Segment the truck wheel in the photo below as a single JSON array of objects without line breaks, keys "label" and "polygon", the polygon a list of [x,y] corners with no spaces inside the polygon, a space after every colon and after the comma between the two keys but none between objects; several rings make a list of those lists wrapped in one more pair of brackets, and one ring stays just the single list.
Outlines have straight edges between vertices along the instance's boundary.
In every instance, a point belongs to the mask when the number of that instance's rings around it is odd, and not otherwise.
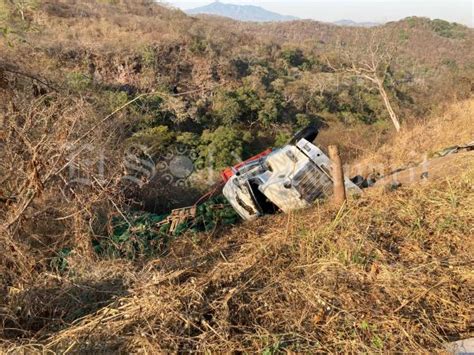
[{"label": "truck wheel", "polygon": [[296,133],[290,141],[289,144],[295,145],[296,143],[302,139],[305,139],[311,143],[315,140],[318,135],[319,131],[319,130],[315,125],[311,125],[302,129]]}]

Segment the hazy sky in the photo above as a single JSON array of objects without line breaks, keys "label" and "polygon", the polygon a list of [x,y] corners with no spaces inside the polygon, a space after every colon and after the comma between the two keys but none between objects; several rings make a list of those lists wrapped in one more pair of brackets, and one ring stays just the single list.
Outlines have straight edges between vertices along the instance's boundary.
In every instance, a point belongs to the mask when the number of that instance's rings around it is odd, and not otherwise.
[{"label": "hazy sky", "polygon": [[[257,5],[285,15],[291,15],[306,19],[310,18],[317,20],[330,22],[342,19],[349,19],[360,22],[370,21],[375,22],[384,22],[400,19],[409,16],[423,16],[433,18],[440,18],[465,24],[474,27],[473,0],[354,0],[318,0],[314,1],[308,0],[220,0],[224,3],[245,4]],[[169,3],[182,9],[187,9],[209,4],[214,0],[168,0]]]}]

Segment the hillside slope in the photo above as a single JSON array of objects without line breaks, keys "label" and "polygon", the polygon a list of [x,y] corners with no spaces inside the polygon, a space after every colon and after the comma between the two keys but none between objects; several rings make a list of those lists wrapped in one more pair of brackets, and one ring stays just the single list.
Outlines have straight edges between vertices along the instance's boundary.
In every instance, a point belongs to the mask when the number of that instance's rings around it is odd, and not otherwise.
[{"label": "hillside slope", "polygon": [[474,100],[470,99],[443,107],[438,107],[432,115],[421,121],[414,123],[401,134],[393,137],[377,149],[365,151],[363,157],[349,167],[348,172],[351,176],[369,173],[375,168],[381,173],[385,173],[405,167],[414,166],[432,158],[439,152],[449,147],[466,145],[474,141],[474,125],[472,124],[474,115]]},{"label": "hillside slope", "polygon": [[[201,233],[191,231],[180,237],[157,225],[171,208],[193,204],[209,187],[220,169],[272,146],[282,146],[296,129],[311,123],[322,128],[317,144],[339,143],[346,162],[392,170],[446,146],[472,141],[472,94],[474,90],[474,32],[468,28],[438,20],[411,18],[375,28],[347,28],[307,21],[264,24],[244,23],[221,18],[194,18],[150,0],[44,0],[0,3],[0,270],[0,352],[74,352],[239,351],[272,353],[278,350],[346,352],[406,352],[441,351],[445,343],[472,335],[472,243],[473,225],[472,160],[462,160],[459,175],[393,191],[375,190],[353,200],[340,212],[322,203],[307,211],[271,217],[229,228],[218,224],[228,216],[210,211]],[[384,86],[402,122],[402,131],[396,138],[379,93],[366,82],[346,74],[351,62],[365,61],[374,47],[383,48]],[[191,162],[192,168],[182,170],[177,161]]]},{"label": "hillside slope", "polygon": [[3,311],[4,333],[2,337],[4,350],[107,351],[213,351],[268,351],[272,350],[348,352],[375,351],[405,352],[442,351],[445,343],[473,336],[470,326],[472,286],[473,208],[473,164],[466,175],[439,183],[401,190],[389,196],[369,194],[338,211],[323,207],[287,216],[272,217],[216,235],[185,238],[174,246],[170,256],[156,260],[136,269],[118,260],[85,265],[79,257],[70,257],[71,273],[60,277],[44,274],[36,281],[33,289],[12,289]]},{"label": "hillside slope", "polygon": [[[331,66],[346,67],[371,55],[367,40],[383,43],[384,56],[389,58],[386,88],[395,110],[404,124],[426,117],[436,104],[470,97],[474,89],[474,31],[464,26],[420,18],[411,18],[373,28],[349,28],[309,21],[262,24],[245,23],[219,18],[192,18],[180,11],[162,7],[149,0],[106,2],[59,0],[47,0],[28,10],[24,22],[15,11],[9,20],[6,40],[0,40],[3,57],[0,67],[11,68],[0,77],[15,90],[23,91],[21,97],[35,96],[35,84],[41,93],[50,93],[59,87],[61,94],[84,97],[94,108],[96,115],[103,117],[138,95],[157,93],[122,111],[121,139],[149,146],[154,141],[149,137],[151,130],[166,130],[200,156],[207,154],[202,146],[210,139],[217,142],[220,134],[242,138],[227,143],[243,158],[253,155],[270,146],[279,146],[296,130],[309,123],[331,128],[325,143],[332,143],[341,132],[334,130],[340,125],[343,131],[367,132],[363,141],[355,134],[341,146],[345,158],[352,159],[365,150],[373,148],[376,141],[381,143],[392,134],[387,111],[379,94],[365,81],[337,72]],[[227,153],[219,162],[199,161],[219,169],[232,163],[235,159]],[[170,140],[164,139],[165,150],[178,149]],[[19,80],[27,81],[31,81],[15,87]],[[205,130],[212,134],[206,138]]]},{"label": "hillside slope", "polygon": [[[464,168],[461,175],[412,186],[403,186],[396,191],[370,190],[340,210],[321,204],[309,210],[265,218],[229,229],[220,229],[208,234],[189,234],[175,241],[167,255],[139,265],[122,260],[84,260],[84,255],[73,253],[66,257],[68,271],[57,274],[41,273],[26,289],[19,285],[10,288],[6,301],[2,306],[2,322],[1,345],[5,351],[85,351],[94,352],[125,351],[254,351],[403,352],[443,351],[446,343],[472,336],[471,317],[473,287],[472,262],[474,213],[474,158],[463,162]],[[451,124],[459,123],[471,115],[463,109],[468,103],[450,108],[446,115],[453,118]],[[427,135],[436,139],[444,134],[429,123],[423,127]],[[418,128],[406,134],[415,134]]]}]

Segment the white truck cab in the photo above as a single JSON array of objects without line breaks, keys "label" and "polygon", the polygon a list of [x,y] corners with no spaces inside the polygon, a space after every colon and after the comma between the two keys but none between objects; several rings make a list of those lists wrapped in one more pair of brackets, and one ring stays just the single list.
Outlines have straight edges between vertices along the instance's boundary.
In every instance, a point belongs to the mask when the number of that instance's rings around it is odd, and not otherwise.
[{"label": "white truck cab", "polygon": [[[251,220],[263,215],[274,213],[280,210],[286,213],[311,206],[317,199],[325,199],[333,193],[333,183],[330,171],[331,167],[331,161],[321,150],[304,137],[292,143],[285,146],[257,159],[252,160],[233,168],[233,174],[226,183],[223,189],[224,195],[239,215],[245,220]],[[345,187],[348,192],[357,193],[361,191],[353,182],[345,177]]]}]

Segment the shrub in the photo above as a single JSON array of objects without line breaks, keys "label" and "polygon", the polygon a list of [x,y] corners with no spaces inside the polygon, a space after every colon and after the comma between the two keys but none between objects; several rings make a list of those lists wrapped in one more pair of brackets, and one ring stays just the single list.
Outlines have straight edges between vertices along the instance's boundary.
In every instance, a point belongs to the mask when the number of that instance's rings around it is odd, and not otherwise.
[{"label": "shrub", "polygon": [[92,79],[90,76],[80,72],[71,72],[66,75],[67,80],[67,84],[72,90],[77,91],[83,91],[91,87],[92,83]]},{"label": "shrub", "polygon": [[150,68],[154,68],[156,61],[156,54],[155,50],[153,46],[146,46],[141,50],[141,55],[143,60],[144,66]]},{"label": "shrub", "polygon": [[197,37],[193,37],[190,46],[190,51],[195,54],[200,54],[204,53],[207,49],[208,48],[208,44],[206,40],[203,38],[199,37],[195,36]]},{"label": "shrub", "polygon": [[233,93],[219,93],[213,103],[213,110],[214,114],[219,120],[221,122],[225,124],[233,124],[239,121],[243,115],[243,111],[239,102],[236,97]]},{"label": "shrub", "polygon": [[458,69],[458,67],[457,63],[455,59],[447,58],[442,60],[442,64],[447,67],[451,70],[454,71]]},{"label": "shrub", "polygon": [[166,118],[172,115],[164,110],[162,106],[164,101],[163,98],[157,95],[147,96],[141,98],[134,103],[132,107],[139,117],[139,121],[137,125],[136,124],[136,129],[143,129],[150,128],[154,127],[158,125],[162,125],[166,122]]},{"label": "shrub", "polygon": [[236,74],[237,78],[241,78],[246,76],[250,74],[250,66],[248,61],[241,59],[233,59],[235,60],[231,60],[231,64]]},{"label": "shrub", "polygon": [[303,128],[313,123],[313,121],[309,115],[300,113],[296,115],[296,123],[299,128]]},{"label": "shrub", "polygon": [[282,53],[282,57],[289,66],[294,67],[298,67],[302,65],[307,61],[304,55],[302,50],[298,48],[299,49],[288,49],[283,51]]},{"label": "shrub", "polygon": [[404,42],[408,41],[410,37],[406,30],[401,29],[399,33],[399,37],[400,41]]},{"label": "shrub", "polygon": [[151,128],[145,129],[133,134],[133,136],[127,140],[127,145],[142,145],[147,147],[147,153],[151,155],[151,156],[155,156],[161,152],[173,142],[175,138],[175,134],[172,132],[170,132],[167,126],[158,126]]},{"label": "shrub", "polygon": [[279,113],[279,112],[276,101],[274,98],[268,98],[264,103],[262,108],[259,112],[258,115],[258,119],[260,123],[264,126],[268,126],[273,123],[276,123],[278,119]]},{"label": "shrub", "polygon": [[115,110],[120,107],[121,107],[129,101],[129,98],[126,92],[120,91],[121,92],[115,91],[105,91],[101,97],[102,102],[101,102],[105,107],[107,111],[111,112]]},{"label": "shrub", "polygon": [[245,86],[234,91],[220,92],[213,103],[213,110],[214,114],[220,121],[222,123],[229,125],[243,122],[250,123],[256,121],[258,118],[258,113],[261,108],[262,103],[259,97],[255,91]]},{"label": "shrub", "polygon": [[197,134],[190,132],[183,132],[176,136],[176,142],[185,146],[190,147],[196,147],[199,143],[199,137]]},{"label": "shrub", "polygon": [[278,131],[276,135],[274,145],[276,147],[281,147],[285,145],[290,141],[291,137],[292,137],[290,133],[285,131]]},{"label": "shrub", "polygon": [[199,149],[200,160],[204,162],[206,166],[213,167],[219,169],[233,165],[237,162],[241,161],[245,151],[244,149],[245,137],[236,129],[224,126],[222,126],[213,131],[206,130],[202,133]]},{"label": "shrub", "polygon": [[451,23],[445,20],[435,19],[430,22],[431,29],[439,35],[446,38],[457,39],[464,38],[466,34],[465,31],[465,27],[460,25],[456,23]]}]

